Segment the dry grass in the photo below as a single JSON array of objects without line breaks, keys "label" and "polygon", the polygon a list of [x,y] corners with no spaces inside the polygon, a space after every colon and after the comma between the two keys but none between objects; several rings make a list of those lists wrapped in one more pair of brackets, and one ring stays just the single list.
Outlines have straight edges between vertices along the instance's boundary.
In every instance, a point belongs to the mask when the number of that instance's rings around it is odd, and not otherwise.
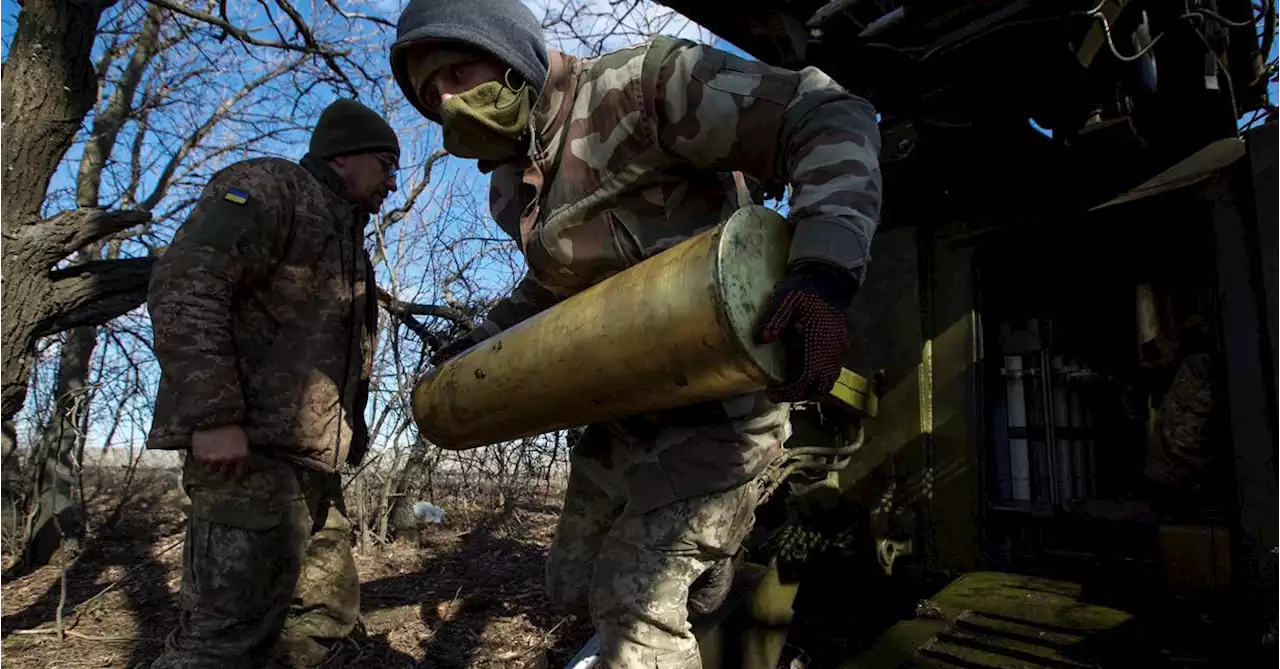
[{"label": "dry grass", "polygon": [[[450,511],[444,524],[425,537],[420,546],[408,541],[357,548],[356,559],[362,582],[362,628],[331,658],[327,666],[395,668],[404,667],[561,667],[591,634],[587,623],[561,615],[548,604],[542,589],[543,559],[555,527],[558,499],[545,504],[516,504],[499,511],[443,505]],[[5,668],[145,667],[158,653],[176,616],[176,595],[181,573],[182,499],[174,472],[156,473],[139,482],[115,528],[96,527],[82,555],[67,568],[66,637],[61,641],[52,633],[60,588],[60,568],[55,564],[21,576],[6,576],[0,596],[3,642],[0,646]],[[105,517],[115,502],[105,493],[93,501],[90,514],[96,521]],[[5,557],[4,567],[8,570],[13,558]]]}]

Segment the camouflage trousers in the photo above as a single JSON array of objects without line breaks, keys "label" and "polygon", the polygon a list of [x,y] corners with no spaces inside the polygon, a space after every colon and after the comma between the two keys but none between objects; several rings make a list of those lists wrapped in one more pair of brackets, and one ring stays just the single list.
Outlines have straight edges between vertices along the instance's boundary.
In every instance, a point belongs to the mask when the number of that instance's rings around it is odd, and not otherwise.
[{"label": "camouflage trousers", "polygon": [[1148,478],[1167,486],[1195,486],[1201,483],[1206,471],[1221,454],[1221,445],[1216,438],[1214,415],[1215,411],[1214,360],[1208,353],[1196,353],[1188,356],[1180,363],[1160,405],[1148,442],[1143,472]]},{"label": "camouflage trousers", "polygon": [[350,523],[345,512],[339,474],[322,472],[277,459],[254,455],[251,472],[233,481],[220,480],[189,456],[183,468],[183,486],[190,500],[179,601],[180,617],[153,669],[244,668],[269,666],[314,667],[322,663],[331,641],[345,637],[354,627],[359,614],[359,582],[351,550]]},{"label": "camouflage trousers", "polygon": [[[601,641],[600,660],[610,669],[700,669],[702,660],[687,617],[690,586],[713,565],[735,554],[753,524],[756,501],[755,466],[727,486],[719,484],[720,489],[651,504],[635,504],[636,497],[652,497],[640,489],[650,487],[653,473],[649,467],[627,467],[620,455],[629,445],[609,436],[601,426],[591,426],[573,453],[568,487],[556,534],[549,552],[546,576],[550,599],[576,613],[589,613]],[[718,431],[727,441],[737,440],[746,460],[764,460],[779,447],[788,427],[785,407],[758,420],[766,427],[754,436],[728,424],[713,425],[700,434],[693,429],[679,445],[693,453]],[[708,472],[707,480],[731,480],[725,472]]]}]

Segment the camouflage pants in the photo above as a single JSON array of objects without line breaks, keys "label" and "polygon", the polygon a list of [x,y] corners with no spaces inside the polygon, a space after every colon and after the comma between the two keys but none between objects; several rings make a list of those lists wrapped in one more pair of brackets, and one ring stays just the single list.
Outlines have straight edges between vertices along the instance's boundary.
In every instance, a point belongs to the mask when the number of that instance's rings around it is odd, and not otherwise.
[{"label": "camouflage pants", "polygon": [[188,456],[183,472],[183,486],[190,499],[179,602],[181,611],[177,626],[168,637],[163,655],[151,666],[156,669],[217,667],[222,668],[276,666],[317,667],[327,653],[327,642],[344,637],[354,628],[359,612],[359,582],[351,552],[350,523],[345,512],[339,474],[317,471],[281,460],[254,455],[252,471],[234,481],[220,480]]},{"label": "camouflage pants", "polygon": [[[629,492],[635,492],[635,482],[613,458],[596,457],[578,447],[573,453],[568,490],[547,562],[547,587],[552,600],[579,614],[589,612],[601,642],[600,660],[610,669],[699,669],[702,661],[688,621],[687,603],[691,584],[713,564],[736,553],[755,520],[756,486],[750,477],[729,489],[677,499],[652,509],[629,504]],[[603,430],[593,426],[594,436],[599,439]],[[684,443],[688,447],[697,448],[698,443]]]},{"label": "camouflage pants", "polygon": [[1143,473],[1149,478],[1166,486],[1194,486],[1201,483],[1206,471],[1220,455],[1221,446],[1215,438],[1214,360],[1208,353],[1194,353],[1185,358],[1178,367],[1160,406],[1148,444]]}]

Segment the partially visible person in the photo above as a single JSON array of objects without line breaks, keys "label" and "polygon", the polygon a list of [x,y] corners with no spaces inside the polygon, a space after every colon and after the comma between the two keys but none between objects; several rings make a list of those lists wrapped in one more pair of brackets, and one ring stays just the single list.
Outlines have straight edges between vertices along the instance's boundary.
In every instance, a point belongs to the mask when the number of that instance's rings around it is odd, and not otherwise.
[{"label": "partially visible person", "polygon": [[1150,485],[1152,501],[1160,511],[1187,512],[1214,502],[1222,472],[1226,433],[1221,414],[1220,357],[1216,353],[1208,321],[1202,314],[1189,317],[1178,329],[1175,341],[1163,341],[1150,349],[1149,356],[1157,377],[1168,380],[1153,395],[1155,402],[1154,423],[1149,433],[1143,473]]}]

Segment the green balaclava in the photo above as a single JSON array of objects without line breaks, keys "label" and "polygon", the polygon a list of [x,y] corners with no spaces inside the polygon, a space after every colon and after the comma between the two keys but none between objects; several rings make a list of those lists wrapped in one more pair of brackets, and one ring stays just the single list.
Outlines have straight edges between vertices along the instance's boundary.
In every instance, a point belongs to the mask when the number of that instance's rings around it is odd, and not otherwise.
[{"label": "green balaclava", "polygon": [[[511,77],[518,77],[509,68],[501,81],[490,81],[453,96],[439,107],[444,147],[451,155],[486,161],[502,161],[526,152],[529,140],[526,133],[535,96],[534,88],[522,80],[518,87],[512,87]],[[420,98],[431,75],[443,68],[475,58],[471,53],[440,47],[410,58],[409,72]]]},{"label": "green balaclava", "polygon": [[310,138],[309,153],[316,158],[325,159],[341,155],[364,152],[389,151],[399,156],[400,148],[397,135],[385,119],[371,109],[353,99],[339,99],[324,109]]}]

